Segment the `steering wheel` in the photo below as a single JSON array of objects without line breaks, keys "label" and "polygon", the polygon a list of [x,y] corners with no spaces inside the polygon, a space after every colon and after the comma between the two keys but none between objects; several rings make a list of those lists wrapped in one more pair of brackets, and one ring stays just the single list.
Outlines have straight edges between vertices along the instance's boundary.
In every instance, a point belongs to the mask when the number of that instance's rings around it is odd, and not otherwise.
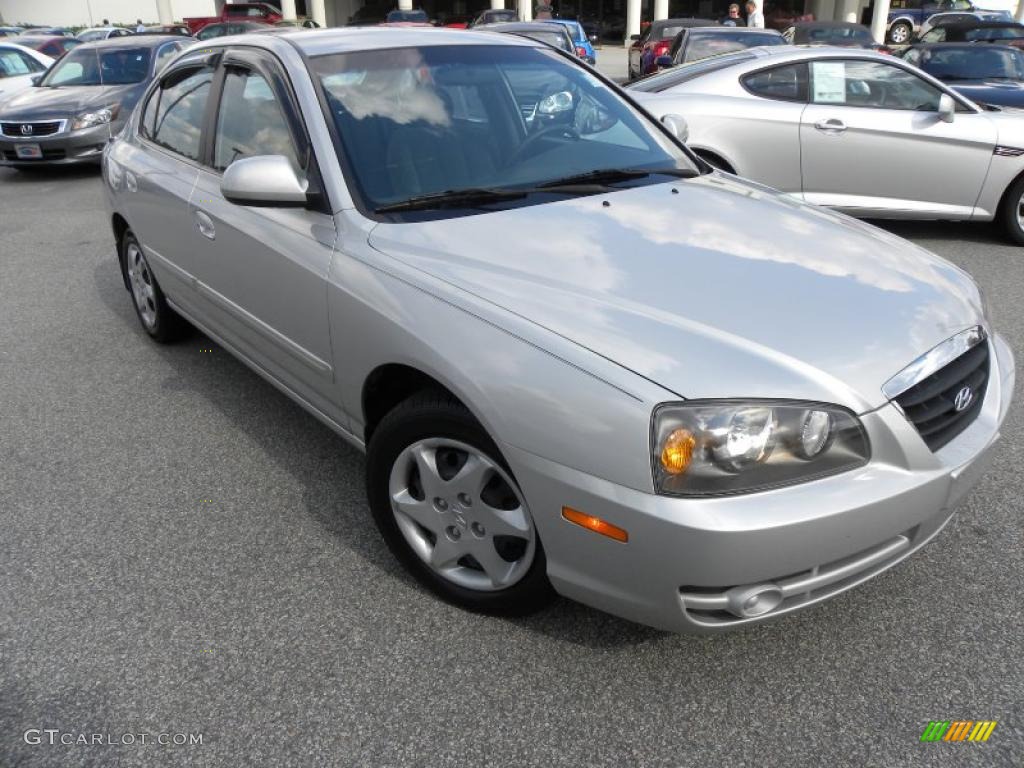
[{"label": "steering wheel", "polygon": [[539,140],[544,137],[558,133],[575,141],[580,139],[580,134],[573,127],[566,125],[559,125],[542,128],[532,135],[527,137],[523,142],[508,158],[506,162],[507,167],[513,165],[528,154],[528,150],[535,146]]}]

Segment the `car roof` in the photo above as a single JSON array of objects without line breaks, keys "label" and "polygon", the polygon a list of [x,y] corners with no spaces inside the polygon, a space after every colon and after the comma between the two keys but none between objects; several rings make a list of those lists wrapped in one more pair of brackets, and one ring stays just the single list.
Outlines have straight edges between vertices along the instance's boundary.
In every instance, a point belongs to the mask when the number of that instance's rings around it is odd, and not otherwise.
[{"label": "car roof", "polygon": [[[367,50],[406,47],[468,45],[517,45],[529,47],[542,47],[543,43],[513,35],[500,35],[488,31],[478,32],[479,26],[468,30],[439,27],[345,27],[309,30],[289,30],[284,34],[272,36],[259,36],[261,41],[284,40],[305,54],[311,56]],[[216,40],[208,43],[213,45],[226,44]]]},{"label": "car roof", "polygon": [[65,36],[42,34],[22,34],[5,38],[10,41],[15,41],[20,40],[25,41],[42,42],[66,40],[72,40],[76,39]]},{"label": "car roof", "polygon": [[724,26],[698,26],[696,27],[691,27],[684,31],[688,34],[716,35],[723,34],[766,35],[778,35],[782,34],[778,30],[762,28],[734,27]]},{"label": "car roof", "polygon": [[156,47],[168,41],[181,41],[181,36],[175,35],[143,35],[139,36],[131,35],[89,42],[84,42],[77,46],[74,50],[90,50],[95,49],[108,50],[146,48]]},{"label": "car roof", "polygon": [[1008,20],[1007,21],[989,20],[981,20],[977,21],[965,21],[945,26],[946,30],[962,29],[1011,28],[1024,26],[1020,23]]},{"label": "car roof", "polygon": [[475,30],[491,32],[513,33],[544,30],[554,31],[560,33],[564,26],[553,21],[543,21],[524,22],[509,22],[474,26]]},{"label": "car roof", "polygon": [[823,28],[848,28],[869,29],[864,25],[854,22],[838,21],[799,21],[793,23],[791,26],[796,29]]},{"label": "car roof", "polygon": [[912,45],[908,50],[941,50],[945,51],[954,50],[961,50],[982,52],[992,50],[1006,50],[1011,51],[1024,56],[1024,52],[1013,46],[1002,44],[992,44],[978,45],[971,42],[960,42],[946,43],[921,43]]}]

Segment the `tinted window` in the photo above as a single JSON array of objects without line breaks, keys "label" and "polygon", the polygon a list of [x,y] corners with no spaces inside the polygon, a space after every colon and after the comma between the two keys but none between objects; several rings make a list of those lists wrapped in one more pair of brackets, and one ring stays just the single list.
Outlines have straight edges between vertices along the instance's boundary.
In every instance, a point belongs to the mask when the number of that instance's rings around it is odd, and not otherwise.
[{"label": "tinted window", "polygon": [[282,155],[288,158],[298,171],[298,165],[286,118],[270,85],[261,75],[246,70],[232,69],[227,73],[221,98],[215,136],[214,165],[218,170],[223,170],[237,158],[264,155]]},{"label": "tinted window", "polygon": [[138,83],[146,80],[149,74],[150,57],[151,51],[147,48],[132,48],[100,49],[90,47],[70,52],[52,68],[40,83],[44,86],[81,85],[113,85]]},{"label": "tinted window", "polygon": [[684,62],[694,61],[725,53],[758,46],[785,45],[785,40],[778,32],[768,33],[733,32],[714,34],[703,34],[690,32],[689,39],[684,51]]},{"label": "tinted window", "polygon": [[870,32],[866,29],[855,27],[818,27],[806,29],[801,41],[814,44],[830,44],[871,46],[874,42]]},{"label": "tinted window", "polygon": [[181,50],[181,46],[177,43],[170,43],[163,46],[158,49],[154,65],[154,72],[158,74],[163,67],[175,54]]},{"label": "tinted window", "polygon": [[940,47],[919,52],[915,63],[934,77],[949,82],[961,80],[1024,80],[1024,55],[1018,51],[1002,47],[972,47]]},{"label": "tinted window", "polygon": [[17,50],[8,50],[0,49],[0,78],[26,75],[42,71],[46,68],[37,61]]},{"label": "tinted window", "polygon": [[516,34],[539,41],[562,50],[572,51],[573,49],[565,35],[558,31],[538,30],[537,31],[521,32],[517,32]]},{"label": "tinted window", "polygon": [[832,61],[816,61],[811,63],[811,98],[815,103],[903,110],[937,111],[941,92],[914,74],[897,66],[870,61],[836,60]]},{"label": "tinted window", "polygon": [[945,27],[940,26],[931,29],[922,36],[921,41],[927,43],[932,43],[943,42],[946,38],[947,31]]},{"label": "tinted window", "polygon": [[780,100],[804,102],[807,98],[807,66],[802,62],[749,74],[742,79],[743,85],[754,94],[766,98]]},{"label": "tinted window", "polygon": [[1003,27],[999,28],[979,28],[968,30],[964,38],[969,41],[980,40],[1015,39],[1024,36],[1024,27]]},{"label": "tinted window", "polygon": [[212,80],[213,73],[209,68],[174,72],[151,96],[144,113],[142,128],[143,134],[158,144],[192,160],[199,160],[201,127]]}]

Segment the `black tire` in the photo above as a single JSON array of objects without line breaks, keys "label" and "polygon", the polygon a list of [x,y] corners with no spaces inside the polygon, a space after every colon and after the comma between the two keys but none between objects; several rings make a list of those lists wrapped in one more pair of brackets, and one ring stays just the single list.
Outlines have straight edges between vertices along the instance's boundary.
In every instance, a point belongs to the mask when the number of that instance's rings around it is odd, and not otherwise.
[{"label": "black tire", "polygon": [[[141,245],[130,229],[125,231],[119,246],[119,261],[139,322],[150,337],[160,343],[171,343],[180,339],[187,334],[189,327],[186,321],[168,305],[164,294],[150,268]],[[139,279],[147,286],[151,287],[151,295],[143,297],[133,286],[133,270],[139,270]]]},{"label": "black tire", "polygon": [[[908,22],[900,21],[891,26],[888,33],[888,39],[889,43],[897,45],[906,45],[910,43],[913,35],[913,28]],[[903,39],[896,40],[899,36]]]},{"label": "black tire", "polygon": [[412,548],[399,528],[388,491],[392,468],[405,449],[421,440],[442,438],[466,444],[483,453],[515,482],[506,462],[491,439],[465,407],[448,395],[440,392],[424,392],[414,396],[397,406],[384,417],[373,432],[367,449],[367,495],[375,522],[389,548],[402,565],[423,585],[445,601],[475,612],[504,616],[521,616],[531,614],[545,607],[555,596],[546,574],[546,559],[536,531],[533,559],[524,575],[509,587],[495,591],[479,591],[456,584],[432,570]]},{"label": "black tire", "polygon": [[1024,227],[1021,222],[1024,217],[1024,176],[1020,176],[1009,188],[1004,196],[999,213],[999,217],[1006,233],[1011,241],[1018,245],[1024,245]]}]

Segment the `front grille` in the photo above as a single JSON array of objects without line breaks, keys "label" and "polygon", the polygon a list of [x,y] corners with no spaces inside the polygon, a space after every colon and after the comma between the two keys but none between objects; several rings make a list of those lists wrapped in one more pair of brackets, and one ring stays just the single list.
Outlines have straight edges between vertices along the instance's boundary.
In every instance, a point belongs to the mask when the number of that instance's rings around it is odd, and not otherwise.
[{"label": "front grille", "polygon": [[[0,123],[0,127],[4,135],[8,136],[26,138],[52,135],[59,132],[61,125],[63,121],[58,120],[52,121],[23,123],[17,122],[6,122]],[[23,125],[30,127],[30,131],[26,133],[23,129]]]},{"label": "front grille", "polygon": [[981,342],[937,371],[894,398],[896,402],[932,451],[937,451],[966,429],[978,415],[981,409],[988,380],[990,364],[988,343]]}]

